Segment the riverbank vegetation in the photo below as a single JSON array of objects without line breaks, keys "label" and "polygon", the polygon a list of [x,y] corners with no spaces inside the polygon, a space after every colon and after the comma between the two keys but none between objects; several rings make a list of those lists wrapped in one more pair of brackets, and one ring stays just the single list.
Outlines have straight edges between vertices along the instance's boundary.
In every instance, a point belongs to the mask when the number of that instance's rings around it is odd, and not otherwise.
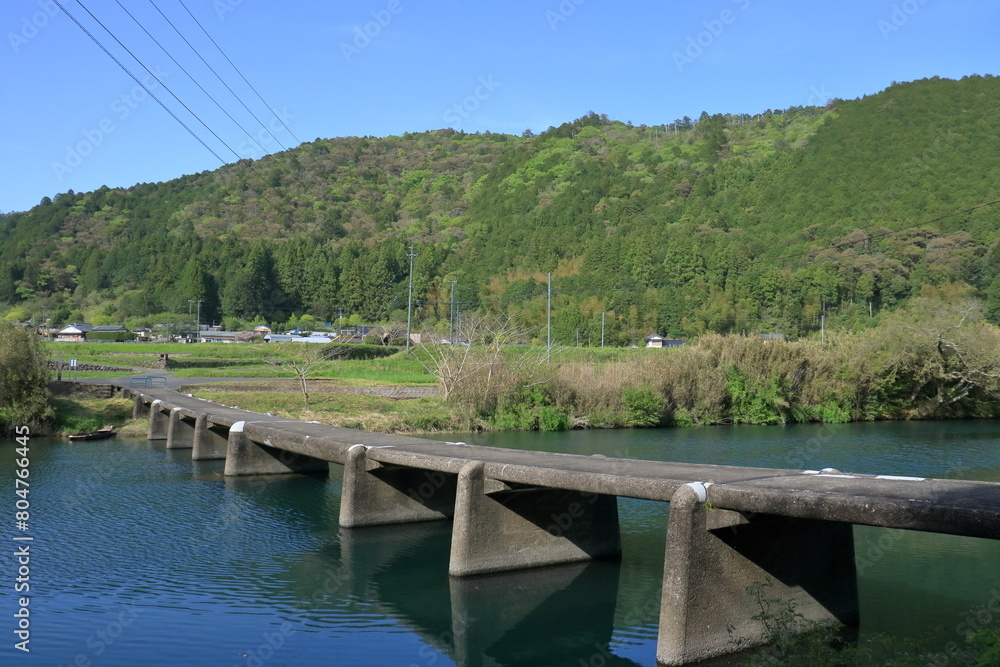
[{"label": "riverbank vegetation", "polygon": [[626,361],[602,363],[524,363],[526,352],[514,350],[491,363],[490,352],[480,352],[482,363],[450,389],[448,398],[467,422],[482,428],[509,430],[709,425],[713,424],[781,424],[812,421],[836,423],[890,419],[995,418],[1000,416],[1000,330],[984,320],[982,304],[974,299],[937,295],[914,300],[909,306],[884,317],[881,326],[855,333],[841,333],[826,340],[781,341],[755,336],[707,334],[695,343],[674,349],[646,350]]},{"label": "riverbank vegetation", "polygon": [[108,424],[114,424],[119,435],[131,437],[144,437],[147,431],[148,419],[132,419],[133,404],[131,400],[119,398],[101,398],[90,396],[74,396],[53,397],[52,402],[54,417],[51,423],[45,428],[46,432],[61,434],[85,433],[95,431]]},{"label": "riverbank vegetation", "polygon": [[[388,357],[349,359],[334,355],[297,378],[288,365],[311,350],[301,345],[236,345],[210,344],[179,346],[188,357],[176,375],[286,378],[290,381],[187,389],[200,396],[257,411],[377,431],[430,432],[445,430],[549,430],[725,424],[782,424],[812,421],[831,423],[895,419],[1000,418],[1000,330],[985,320],[983,303],[957,285],[912,300],[907,306],[881,316],[877,326],[855,332],[833,332],[823,340],[782,341],[757,335],[707,334],[674,349],[614,349],[553,347],[550,363],[547,346],[526,344],[534,334],[508,317],[466,317],[461,333],[467,344],[443,345],[430,335],[408,355],[397,347]],[[437,383],[438,398],[410,399],[373,390],[390,387],[431,387]],[[80,350],[95,359],[107,359],[145,346],[108,344]],[[212,368],[212,359],[237,365]],[[308,402],[304,403],[303,382],[308,383]],[[345,387],[377,394],[347,393]],[[35,423],[46,422],[45,409]]]},{"label": "riverbank vegetation", "polygon": [[27,426],[34,432],[47,423],[53,415],[48,388],[48,372],[45,353],[37,337],[21,328],[0,320],[0,436],[5,436],[18,427]]},{"label": "riverbank vegetation", "polygon": [[[813,421],[829,423],[898,419],[1000,418],[1000,329],[984,320],[983,304],[957,289],[915,299],[906,307],[882,316],[879,326],[857,332],[831,334],[827,340],[780,341],[757,336],[708,334],[679,348],[615,350],[555,347],[550,364],[546,346],[517,344],[532,334],[503,317],[467,319],[461,333],[469,345],[417,345],[409,356],[399,349],[390,357],[367,360],[332,359],[316,365],[302,378],[309,383],[310,401],[303,406],[301,384],[260,383],[255,387],[190,387],[196,395],[253,410],[377,431],[430,432],[441,430],[550,430],[726,424],[783,424]],[[344,393],[343,387],[361,388],[431,386],[436,380],[440,397],[414,400]],[[306,353],[305,347],[257,346],[273,360]],[[292,377],[279,363],[275,372]]]}]

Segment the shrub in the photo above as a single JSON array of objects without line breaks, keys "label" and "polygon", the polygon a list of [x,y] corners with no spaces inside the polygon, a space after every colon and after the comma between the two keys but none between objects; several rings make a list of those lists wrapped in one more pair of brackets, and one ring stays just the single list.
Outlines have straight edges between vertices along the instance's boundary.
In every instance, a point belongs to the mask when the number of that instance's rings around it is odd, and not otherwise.
[{"label": "shrub", "polygon": [[773,376],[767,384],[748,379],[744,373],[732,365],[727,372],[727,383],[731,404],[731,415],[734,423],[760,425],[785,423],[785,417],[780,407],[788,405],[782,399],[778,387],[777,378]]},{"label": "shrub", "polygon": [[672,423],[674,426],[685,427],[697,425],[697,422],[686,408],[681,407],[674,411],[672,418]]},{"label": "shrub", "polygon": [[50,420],[53,414],[48,387],[49,375],[45,353],[37,337],[23,329],[7,322],[0,321],[0,434],[18,426],[27,426],[33,430],[39,429]]},{"label": "shrub", "polygon": [[541,431],[559,431],[568,430],[571,425],[571,420],[568,414],[564,411],[551,406],[541,406],[538,410],[538,424]]},{"label": "shrub", "polygon": [[663,401],[654,391],[651,387],[645,386],[641,387],[627,387],[622,392],[622,402],[627,415],[627,426],[634,427],[646,427],[657,426],[662,423],[664,410]]}]

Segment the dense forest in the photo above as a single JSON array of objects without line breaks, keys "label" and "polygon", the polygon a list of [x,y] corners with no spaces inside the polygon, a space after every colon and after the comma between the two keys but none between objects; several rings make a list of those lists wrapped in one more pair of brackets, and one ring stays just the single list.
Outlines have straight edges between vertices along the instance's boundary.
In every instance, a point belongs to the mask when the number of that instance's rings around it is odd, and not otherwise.
[{"label": "dense forest", "polygon": [[535,135],[469,134],[448,129],[380,138],[317,139],[288,151],[165,182],[48,197],[29,211],[0,215],[0,314],[15,320],[138,324],[188,320],[192,303],[200,301],[202,323],[344,321],[363,324],[405,320],[410,260],[413,264],[415,319],[422,326],[448,322],[454,311],[496,310],[544,329],[550,273],[555,341],[599,345],[603,324],[607,345],[635,343],[651,332],[682,338],[709,332],[781,332],[791,337],[816,336],[821,327],[862,329],[910,298],[944,293],[985,299],[988,319],[1000,322],[1000,108],[1000,77],[970,76],[958,81],[937,78],[898,84],[861,99],[751,114],[702,115],[655,126],[632,126],[593,112]]}]

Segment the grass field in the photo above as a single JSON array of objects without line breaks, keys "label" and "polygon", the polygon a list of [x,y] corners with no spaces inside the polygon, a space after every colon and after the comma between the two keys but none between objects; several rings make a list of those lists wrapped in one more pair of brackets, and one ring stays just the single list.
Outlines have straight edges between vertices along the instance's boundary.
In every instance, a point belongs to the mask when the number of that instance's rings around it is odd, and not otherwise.
[{"label": "grass field", "polygon": [[[124,372],[84,371],[63,372],[64,379],[117,377],[134,374],[162,374],[162,370],[152,368],[163,353],[170,356],[170,373],[178,377],[293,378],[295,373],[269,362],[287,360],[303,352],[303,343],[277,344],[236,344],[214,343],[185,344],[155,343],[45,343],[51,359],[56,360],[61,354],[66,365],[72,357],[80,364],[91,364],[127,368]],[[369,356],[374,358],[344,359],[321,364],[314,369],[310,377],[341,381],[348,385],[367,384],[381,386],[396,386],[433,385],[435,381],[417,362],[398,349],[359,345],[350,347],[351,356]]]},{"label": "grass field", "polygon": [[337,386],[327,382],[310,382],[310,403],[306,406],[297,385],[269,383],[256,387],[252,385],[233,387],[222,385],[190,387],[189,391],[198,397],[256,412],[269,413],[285,418],[310,421],[314,420],[331,425],[382,433],[426,433],[461,429],[462,425],[454,412],[438,398],[395,399],[347,393],[338,390]]},{"label": "grass field", "polygon": [[[437,398],[396,399],[343,392],[340,387],[431,387],[438,383],[412,355],[408,356],[400,349],[366,345],[350,346],[351,355],[365,358],[346,358],[319,364],[309,374],[310,403],[306,406],[293,372],[279,364],[308,353],[309,344],[235,344],[213,343],[185,344],[149,343],[45,343],[50,358],[77,359],[78,364],[93,364],[131,369],[120,372],[85,371],[63,372],[63,380],[122,377],[129,375],[165,375],[165,370],[151,368],[163,353],[171,356],[169,374],[176,378],[236,378],[259,379],[287,378],[289,382],[243,383],[239,385],[195,385],[185,390],[207,399],[253,411],[377,432],[417,433],[467,429],[471,427],[454,407]],[[98,399],[58,399],[60,422],[57,427],[61,432],[77,432],[96,429],[105,423],[127,423],[124,406],[118,406],[122,414],[108,414]],[[587,366],[620,362],[663,351],[628,348],[559,348],[552,360],[563,366]],[[127,427],[142,430],[142,424]]]}]

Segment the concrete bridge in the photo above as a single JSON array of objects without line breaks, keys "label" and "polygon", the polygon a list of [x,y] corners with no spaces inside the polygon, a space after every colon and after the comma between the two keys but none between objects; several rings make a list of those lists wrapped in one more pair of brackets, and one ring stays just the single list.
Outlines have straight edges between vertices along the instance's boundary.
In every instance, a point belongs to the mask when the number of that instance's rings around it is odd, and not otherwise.
[{"label": "concrete bridge", "polygon": [[330,462],[345,466],[339,525],[354,528],[448,519],[453,521],[449,573],[459,577],[621,556],[617,496],[670,502],[660,614],[657,659],[665,665],[682,665],[734,651],[733,636],[752,644],[766,641],[761,625],[751,619],[760,610],[745,591],[750,584],[771,580],[768,596],[791,600],[808,619],[857,624],[858,604],[852,524],[857,524],[1000,539],[1000,487],[997,483],[849,474],[831,470],[793,470],[673,463],[503,449],[364,432],[309,422],[294,421],[220,405],[168,389],[130,389],[136,418],[148,414],[150,440],[166,440],[167,449],[191,449],[193,460],[224,459],[226,476],[327,473]]}]

